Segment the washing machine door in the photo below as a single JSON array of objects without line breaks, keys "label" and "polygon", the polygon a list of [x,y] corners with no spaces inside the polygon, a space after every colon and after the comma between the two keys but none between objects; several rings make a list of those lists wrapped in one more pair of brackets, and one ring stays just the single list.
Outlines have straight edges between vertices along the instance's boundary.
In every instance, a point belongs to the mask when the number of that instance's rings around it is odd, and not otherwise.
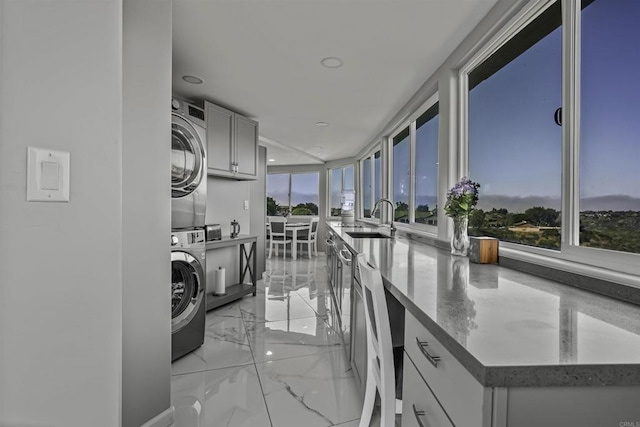
[{"label": "washing machine door", "polygon": [[201,181],[206,178],[205,150],[204,145],[207,141],[203,141],[194,127],[188,120],[178,114],[172,113],[172,140],[171,163],[172,189],[172,197],[177,198],[186,196],[190,194],[199,186]]},{"label": "washing machine door", "polygon": [[172,325],[172,333],[176,332],[188,325],[195,315],[200,305],[204,303],[205,285],[205,273],[199,260],[189,253],[181,251],[171,251],[172,276],[171,293]]}]

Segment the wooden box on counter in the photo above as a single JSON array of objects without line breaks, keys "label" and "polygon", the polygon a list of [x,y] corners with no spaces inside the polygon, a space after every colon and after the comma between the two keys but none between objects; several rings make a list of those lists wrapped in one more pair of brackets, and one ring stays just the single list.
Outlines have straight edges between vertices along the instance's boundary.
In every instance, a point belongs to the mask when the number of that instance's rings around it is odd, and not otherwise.
[{"label": "wooden box on counter", "polygon": [[470,237],[469,258],[471,262],[483,264],[494,264],[498,263],[498,239],[490,237]]}]

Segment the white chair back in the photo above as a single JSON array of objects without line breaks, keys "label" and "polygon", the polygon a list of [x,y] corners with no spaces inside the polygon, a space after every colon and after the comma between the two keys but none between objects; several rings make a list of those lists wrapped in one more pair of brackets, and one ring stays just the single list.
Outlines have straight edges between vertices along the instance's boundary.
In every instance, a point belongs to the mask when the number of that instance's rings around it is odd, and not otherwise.
[{"label": "white chair back", "polygon": [[273,217],[269,220],[271,231],[271,237],[285,237],[285,229],[287,221],[287,218],[283,217]]},{"label": "white chair back", "polygon": [[367,335],[367,381],[362,415],[359,427],[368,427],[371,419],[377,388],[381,399],[381,426],[393,426],[395,422],[396,407],[395,390],[395,380],[392,339],[383,282],[379,270],[368,265],[364,254],[359,254],[356,260],[363,292]]},{"label": "white chair back", "polygon": [[276,256],[278,251],[277,245],[284,245],[283,251],[284,250],[283,256],[286,256],[286,245],[291,244],[292,240],[286,236],[286,228],[287,218],[283,217],[272,217],[269,219],[270,229],[269,250],[269,259],[272,255],[273,246],[276,245]]},{"label": "white chair back", "polygon": [[315,240],[317,235],[317,230],[319,223],[319,218],[314,216],[311,220],[310,225],[310,240]]},{"label": "white chair back", "polygon": [[308,226],[298,230],[298,243],[307,245],[307,251],[310,258],[312,253],[312,249],[317,257],[317,231],[319,223],[319,217],[312,217]]}]

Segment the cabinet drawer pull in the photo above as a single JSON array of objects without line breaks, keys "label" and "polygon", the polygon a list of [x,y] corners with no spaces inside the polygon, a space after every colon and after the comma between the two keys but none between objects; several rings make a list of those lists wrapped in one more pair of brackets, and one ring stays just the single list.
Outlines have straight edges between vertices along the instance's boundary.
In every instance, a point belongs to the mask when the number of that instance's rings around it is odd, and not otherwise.
[{"label": "cabinet drawer pull", "polygon": [[419,426],[420,427],[425,427],[425,426],[421,420],[420,417],[424,416],[426,415],[425,411],[418,411],[415,404],[412,404],[412,407],[415,418]]},{"label": "cabinet drawer pull", "polygon": [[440,360],[440,357],[438,356],[431,355],[426,349],[427,345],[428,347],[428,342],[424,341],[424,342],[420,341],[416,336],[416,342],[418,347],[422,353],[433,366],[437,368],[437,365]]}]

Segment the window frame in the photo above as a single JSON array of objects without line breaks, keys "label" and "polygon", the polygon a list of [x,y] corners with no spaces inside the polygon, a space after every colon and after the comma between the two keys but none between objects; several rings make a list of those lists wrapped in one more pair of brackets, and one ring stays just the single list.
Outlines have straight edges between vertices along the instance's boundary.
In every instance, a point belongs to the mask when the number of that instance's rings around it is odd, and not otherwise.
[{"label": "window frame", "polygon": [[394,197],[395,186],[394,179],[394,145],[394,139],[404,132],[409,131],[407,136],[409,139],[409,160],[410,164],[409,177],[409,201],[408,205],[409,215],[409,223],[401,223],[394,221],[395,224],[402,224],[406,226],[410,225],[414,219],[411,214],[412,210],[414,189],[414,170],[411,165],[414,163],[415,153],[415,144],[413,144],[415,135],[415,121],[404,121],[401,125],[397,126],[388,138],[388,144],[389,160],[388,165],[389,169],[388,180],[388,185],[389,191],[388,198],[393,204],[394,218],[395,216],[395,207],[396,201]]},{"label": "window frame", "polygon": [[[327,169],[327,208],[326,217],[332,219],[336,219],[341,217],[339,216],[332,215],[331,196],[333,176],[333,171],[339,169],[341,170],[341,193],[351,190],[355,193],[357,192],[356,187],[356,168],[354,163],[349,162],[338,166],[332,167]],[[353,188],[345,188],[345,179],[346,169],[350,167],[353,169]],[[355,198],[357,201],[357,193]]]},{"label": "window frame", "polygon": [[[367,154],[359,158],[356,163],[358,167],[354,172],[354,180],[357,176],[357,181],[354,185],[356,193],[358,219],[367,222],[372,222],[376,220],[376,218],[366,217],[364,215],[365,206],[364,205],[364,166],[363,168],[364,161],[368,159],[370,162],[370,168],[369,175],[371,186],[369,211],[371,211],[375,202],[375,196],[376,184],[380,185],[381,189],[381,197],[384,197],[383,186],[384,175],[383,171],[385,167],[386,162],[383,155],[383,147],[382,142],[379,142],[367,151]],[[375,154],[380,152],[381,179],[379,183],[376,183],[375,178]]]},{"label": "window frame", "polygon": [[[395,222],[395,225],[404,228],[411,230],[417,230],[428,234],[434,236],[438,234],[438,225],[434,225],[415,223],[416,193],[415,183],[416,173],[416,140],[417,131],[416,122],[426,111],[436,104],[440,102],[438,90],[434,90],[432,95],[424,102],[404,121],[395,128],[390,134],[388,141],[388,165],[389,171],[388,178],[389,198],[395,206],[394,194],[393,169],[394,161],[393,156],[394,138],[409,128],[409,154],[410,160],[409,183],[409,223],[404,223]],[[440,125],[438,128],[438,157],[436,160],[439,164],[440,150]],[[439,195],[437,193],[438,205],[438,223],[443,220],[440,216],[440,204]],[[441,185],[440,178],[440,171],[438,170],[436,174],[438,178],[438,193]],[[440,117],[440,108],[438,111],[438,117]]]},{"label": "window frame", "polygon": [[[411,227],[421,230],[433,235],[438,235],[438,226],[434,225],[415,223],[416,197],[415,181],[416,177],[416,169],[415,162],[417,150],[417,120],[431,108],[438,103],[438,117],[440,120],[440,101],[437,89],[409,118],[411,125],[410,131],[411,141],[411,189],[410,222]],[[438,209],[437,216],[437,222],[439,223],[445,218],[440,218],[441,206],[439,192],[441,184],[439,167],[438,168],[436,172],[438,193],[436,197]],[[438,150],[436,162],[439,165],[440,153],[440,123],[438,126],[438,137],[437,146]]]},{"label": "window frame", "polygon": [[[579,204],[580,107],[580,56],[581,0],[558,0],[562,9],[562,101],[563,123],[561,132],[562,138],[561,219],[562,223],[560,251],[501,241],[500,252],[519,259],[566,270],[576,270],[576,266],[569,266],[566,261],[585,265],[579,271],[595,277],[615,278],[624,283],[637,283],[637,279],[631,278],[626,275],[637,276],[640,263],[640,254],[589,247],[579,246],[579,229],[580,219]],[[472,55],[459,69],[457,74],[458,84],[457,110],[458,130],[457,158],[450,158],[448,167],[453,176],[460,177],[467,174],[469,169],[468,148],[468,98],[469,90],[468,77],[470,72],[515,36],[554,3],[556,0],[541,0],[530,2]],[[599,268],[614,270],[609,273],[594,271]]]},{"label": "window frame", "polygon": [[[302,217],[319,216],[320,212],[320,172],[316,171],[301,171],[297,172],[279,171],[277,172],[267,173],[267,186],[268,184],[268,175],[288,175],[288,216],[297,216]],[[318,198],[318,214],[310,215],[293,215],[292,212],[293,207],[291,202],[292,186],[293,175],[309,175],[312,174],[318,174],[318,185],[316,190]],[[270,197],[268,193],[268,187],[267,190],[266,197]]]}]

